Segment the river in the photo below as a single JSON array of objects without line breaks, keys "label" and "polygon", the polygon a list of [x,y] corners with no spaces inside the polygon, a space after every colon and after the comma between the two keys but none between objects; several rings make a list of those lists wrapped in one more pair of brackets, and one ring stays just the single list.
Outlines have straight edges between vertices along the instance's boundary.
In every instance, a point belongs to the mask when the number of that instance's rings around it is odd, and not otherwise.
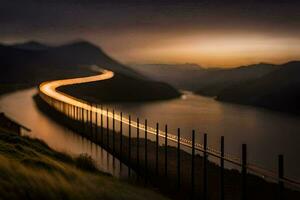
[{"label": "river", "polygon": [[[265,109],[220,102],[216,101],[211,98],[195,95],[186,91],[182,98],[171,100],[142,103],[118,103],[106,105],[110,108],[115,108],[115,110],[121,110],[125,113],[130,113],[134,119],[138,115],[141,120],[147,118],[150,126],[155,127],[155,122],[160,122],[161,127],[167,123],[169,132],[175,133],[177,128],[180,127],[183,137],[190,138],[192,129],[195,129],[197,133],[196,137],[197,141],[201,142],[204,132],[208,134],[208,140],[209,146],[214,148],[219,149],[220,136],[225,136],[225,152],[239,156],[242,143],[247,143],[248,149],[249,162],[254,163],[265,168],[277,171],[277,155],[283,153],[285,162],[285,174],[290,177],[300,180],[300,117],[292,115],[271,111]],[[98,147],[69,130],[59,125],[41,113],[36,107],[31,97],[36,93],[36,89],[29,89],[9,94],[0,98],[0,110],[26,126],[32,129],[30,136],[42,139],[52,147],[58,150],[73,154],[86,153],[90,154],[96,160],[99,167],[103,170],[118,176],[126,176],[126,170],[120,170],[119,160],[115,159],[104,150]]]},{"label": "river", "polygon": [[31,132],[25,133],[34,138],[38,138],[46,142],[51,147],[56,150],[70,154],[74,156],[81,154],[88,154],[94,159],[99,169],[120,178],[126,178],[127,174],[128,168],[110,154],[100,147],[70,130],[60,125],[39,111],[35,103],[31,97],[37,93],[37,89],[29,89],[25,90],[19,91],[0,97],[0,111],[3,112],[10,117],[25,126],[31,129]]}]

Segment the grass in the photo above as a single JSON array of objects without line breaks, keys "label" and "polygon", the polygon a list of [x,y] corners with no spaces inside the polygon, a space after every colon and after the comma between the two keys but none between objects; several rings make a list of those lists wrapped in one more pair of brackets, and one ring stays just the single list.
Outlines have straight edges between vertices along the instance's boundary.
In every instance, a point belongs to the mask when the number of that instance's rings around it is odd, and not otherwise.
[{"label": "grass", "polygon": [[0,199],[42,199],[46,200],[57,199],[147,199],[165,199],[164,197],[150,190],[127,183],[97,170],[93,161],[88,155],[81,155],[75,158],[63,153],[57,152],[48,147],[45,143],[39,140],[0,131]]}]

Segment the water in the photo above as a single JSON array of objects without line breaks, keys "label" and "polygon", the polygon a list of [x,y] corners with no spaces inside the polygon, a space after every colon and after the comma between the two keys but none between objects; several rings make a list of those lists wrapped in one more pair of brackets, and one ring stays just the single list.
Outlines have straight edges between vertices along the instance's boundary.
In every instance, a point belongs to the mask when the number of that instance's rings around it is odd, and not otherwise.
[{"label": "water", "polygon": [[59,151],[68,153],[75,156],[84,153],[89,154],[96,162],[99,169],[103,171],[111,174],[117,177],[123,178],[127,176],[127,167],[119,162],[119,160],[114,157],[103,149],[93,143],[70,130],[58,124],[40,112],[33,101],[32,96],[37,93],[36,89],[31,89],[11,93],[0,98],[0,111],[6,113],[10,117],[32,130],[31,132],[27,133],[30,137],[38,138],[46,142],[51,147]]},{"label": "water", "polygon": [[[190,93],[186,93],[183,98],[171,100],[142,103],[119,103],[107,105],[111,108],[128,113],[132,114],[132,119],[139,115],[141,122],[146,117],[150,126],[155,127],[155,122],[160,122],[162,131],[165,123],[167,123],[169,131],[175,133],[177,128],[181,128],[183,137],[190,138],[192,129],[195,129],[197,133],[196,138],[201,143],[204,132],[208,134],[208,138],[209,146],[219,149],[220,135],[225,136],[225,151],[234,155],[240,156],[241,146],[242,143],[247,143],[248,147],[249,161],[269,169],[277,171],[277,154],[284,154],[285,164],[285,174],[290,177],[300,180],[300,117],[248,106],[243,106],[215,101],[214,99],[200,96]],[[39,138],[45,141],[52,147],[58,150],[74,154],[85,153],[89,153],[95,159],[102,170],[109,172],[118,176],[120,175],[119,161],[113,162],[113,157],[102,149],[92,144],[71,131],[57,124],[39,112],[34,103],[31,96],[37,91],[34,89],[29,89],[4,96],[0,100],[0,110],[32,129],[31,136]],[[121,174],[126,174],[126,170],[122,170]]]},{"label": "water", "polygon": [[181,135],[189,139],[193,128],[197,131],[196,140],[201,142],[203,138],[203,133],[207,133],[209,146],[219,150],[221,136],[225,136],[225,152],[241,157],[241,143],[247,143],[249,162],[254,163],[259,166],[275,171],[277,171],[277,156],[283,153],[285,164],[285,174],[290,177],[300,180],[300,117],[272,111],[265,109],[227,103],[219,102],[211,98],[196,95],[186,92],[182,98],[178,99],[145,103],[119,103],[107,105],[108,106],[124,112],[132,114],[133,119],[138,115],[141,119],[147,118],[150,125],[155,128],[156,122],[160,122],[160,129],[164,130],[164,126],[167,122],[169,132],[176,134],[177,128],[181,128]]}]

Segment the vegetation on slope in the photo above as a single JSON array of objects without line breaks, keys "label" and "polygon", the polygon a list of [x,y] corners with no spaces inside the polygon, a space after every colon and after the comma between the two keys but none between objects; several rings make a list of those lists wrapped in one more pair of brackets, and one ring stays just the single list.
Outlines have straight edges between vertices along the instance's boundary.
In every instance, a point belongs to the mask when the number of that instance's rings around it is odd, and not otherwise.
[{"label": "vegetation on slope", "polygon": [[0,131],[0,199],[33,199],[31,200],[40,199],[48,200],[67,199],[166,199],[160,195],[148,190],[134,186],[114,178],[109,175],[97,171],[93,162],[89,157],[82,155],[77,158],[73,158],[65,154],[57,152],[48,147],[46,144],[39,140]]}]

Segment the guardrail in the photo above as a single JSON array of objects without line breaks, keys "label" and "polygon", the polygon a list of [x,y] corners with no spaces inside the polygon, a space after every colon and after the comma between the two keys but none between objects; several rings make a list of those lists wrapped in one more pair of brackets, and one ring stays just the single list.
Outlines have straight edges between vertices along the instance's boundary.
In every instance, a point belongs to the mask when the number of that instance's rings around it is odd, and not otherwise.
[{"label": "guardrail", "polygon": [[[247,156],[247,144],[242,144],[241,158],[225,153],[225,147],[224,136],[221,137],[220,150],[208,147],[207,134],[203,134],[203,144],[195,143],[195,131],[192,131],[192,140],[182,138],[179,127],[176,134],[168,133],[168,127],[166,124],[163,131],[159,129],[159,123],[156,124],[156,128],[149,127],[146,119],[142,125],[138,117],[134,122],[129,114],[127,119],[121,111],[118,115],[114,110],[105,109],[101,106],[89,104],[89,103],[72,97],[63,93],[61,94],[80,102],[80,106],[66,103],[53,98],[40,91],[39,95],[45,102],[67,117],[83,124],[83,129],[88,130],[98,138],[101,144],[111,149],[112,153],[116,154],[116,142],[119,146],[117,154],[121,157],[126,149],[126,160],[129,166],[134,163],[139,174],[142,167],[143,169],[144,178],[147,183],[148,177],[149,157],[149,141],[148,143],[149,136],[152,136],[152,140],[155,144],[155,148],[152,149],[151,155],[155,157],[154,162],[154,175],[158,175],[162,167],[164,172],[164,176],[168,177],[169,170],[168,161],[168,146],[173,146],[176,150],[176,185],[180,190],[182,178],[182,169],[181,152],[183,148],[191,150],[190,189],[190,196],[193,200],[195,191],[195,172],[197,153],[201,152],[203,154],[202,159],[202,173],[201,194],[204,199],[208,199],[208,158],[213,157],[218,164],[219,168],[219,182],[218,187],[220,199],[225,199],[225,186],[224,182],[226,168],[224,167],[226,162],[236,167],[241,169],[240,177],[241,181],[241,199],[247,199],[248,194],[247,187],[248,175],[253,174],[271,182],[277,184],[278,195],[278,199],[284,199],[284,194],[285,188],[300,191],[300,182],[284,176],[284,159],[283,155],[278,155],[278,171],[276,172],[265,169],[254,164],[248,163]],[[143,166],[141,167],[141,145],[144,149]],[[117,140],[116,122],[119,122],[119,131],[120,136]],[[126,125],[128,134],[124,140],[124,126]],[[165,148],[164,149],[164,161],[161,160],[161,148]],[[133,138],[135,145],[135,160],[133,160]],[[135,138],[132,135],[132,129],[136,130]],[[163,140],[164,147],[160,146],[160,140]],[[130,177],[131,172],[129,167],[128,173]],[[124,146],[126,138],[126,148]],[[144,135],[140,135],[143,131]]]}]

